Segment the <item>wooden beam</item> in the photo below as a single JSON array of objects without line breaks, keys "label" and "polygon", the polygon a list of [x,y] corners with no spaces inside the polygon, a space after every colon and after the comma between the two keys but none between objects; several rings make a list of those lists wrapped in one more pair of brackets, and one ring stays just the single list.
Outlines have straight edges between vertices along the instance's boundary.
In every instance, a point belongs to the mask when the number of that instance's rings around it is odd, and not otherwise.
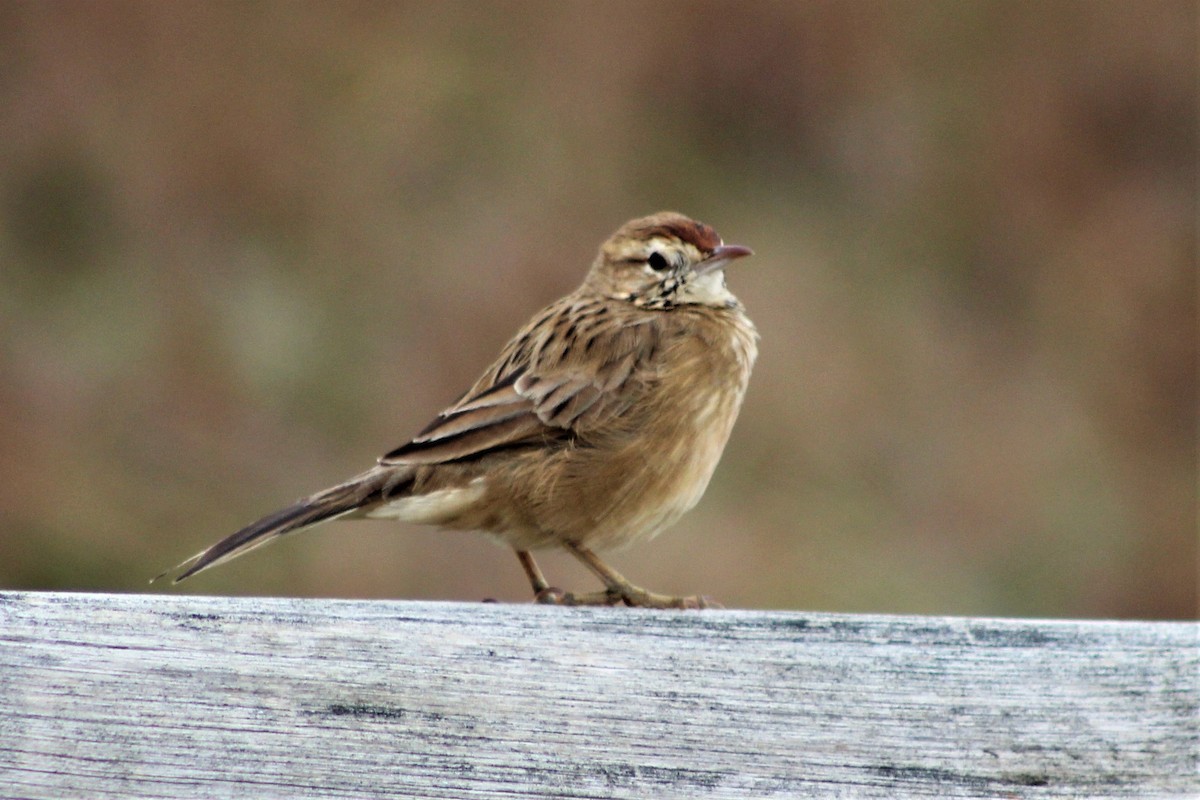
[{"label": "wooden beam", "polygon": [[684,612],[518,605],[3,592],[0,596],[0,797],[249,798],[769,798],[773,797],[1118,798],[1197,797],[1200,738],[1200,627],[1195,623],[972,619],[743,611]]}]

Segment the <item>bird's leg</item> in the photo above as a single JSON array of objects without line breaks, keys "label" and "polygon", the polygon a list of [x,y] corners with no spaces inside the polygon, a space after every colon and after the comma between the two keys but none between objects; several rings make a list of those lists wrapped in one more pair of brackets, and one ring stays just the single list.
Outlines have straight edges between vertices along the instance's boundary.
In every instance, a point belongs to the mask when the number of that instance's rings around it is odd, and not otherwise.
[{"label": "bird's leg", "polygon": [[563,595],[562,591],[550,586],[530,552],[526,550],[515,550],[516,555],[529,580],[535,596],[535,602],[544,603],[557,603],[559,598]]},{"label": "bird's leg", "polygon": [[539,604],[562,605],[614,605],[620,603],[622,598],[619,594],[611,592],[603,592],[580,596],[569,593],[550,585],[529,551],[517,550],[516,554],[529,580],[534,593],[534,602]]},{"label": "bird's leg", "polygon": [[515,553],[531,584],[533,591],[536,594],[551,588],[545,578],[542,572],[529,551],[521,550],[517,550]]},{"label": "bird's leg", "polygon": [[564,604],[564,598],[570,596],[562,590],[550,585],[530,552],[526,550],[516,550],[516,555],[530,582],[534,595],[534,602],[542,604]]},{"label": "bird's leg", "polygon": [[611,605],[621,600],[628,606],[658,608],[708,608],[721,606],[703,596],[676,597],[653,593],[634,585],[615,570],[602,561],[595,553],[582,545],[566,542],[563,546],[600,578],[606,587],[606,591],[587,595],[565,595],[561,602],[567,605]]}]

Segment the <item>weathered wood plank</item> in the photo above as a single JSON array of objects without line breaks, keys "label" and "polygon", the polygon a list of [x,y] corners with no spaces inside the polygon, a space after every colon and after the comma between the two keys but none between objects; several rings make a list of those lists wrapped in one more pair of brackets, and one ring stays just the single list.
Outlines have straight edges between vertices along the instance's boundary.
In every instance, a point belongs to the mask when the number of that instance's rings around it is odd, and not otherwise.
[{"label": "weathered wood plank", "polygon": [[943,798],[1196,797],[1200,652],[1196,623],[1034,621],[721,611],[679,612],[497,605],[129,595],[0,593],[0,795],[32,798],[97,797],[601,798],[938,797]]}]

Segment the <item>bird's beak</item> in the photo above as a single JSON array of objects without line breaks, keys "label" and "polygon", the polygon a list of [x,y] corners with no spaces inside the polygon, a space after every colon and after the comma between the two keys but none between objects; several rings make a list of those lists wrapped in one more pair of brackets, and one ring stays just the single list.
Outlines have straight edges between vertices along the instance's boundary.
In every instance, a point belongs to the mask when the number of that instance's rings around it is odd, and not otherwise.
[{"label": "bird's beak", "polygon": [[754,254],[750,248],[738,245],[721,245],[714,249],[710,256],[697,264],[694,269],[695,274],[700,275],[716,270],[722,269],[734,260]]}]

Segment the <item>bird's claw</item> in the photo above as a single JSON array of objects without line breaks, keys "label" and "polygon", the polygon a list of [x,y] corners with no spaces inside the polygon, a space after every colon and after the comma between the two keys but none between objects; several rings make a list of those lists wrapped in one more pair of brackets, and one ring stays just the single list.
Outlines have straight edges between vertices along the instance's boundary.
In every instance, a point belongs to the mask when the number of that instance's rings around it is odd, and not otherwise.
[{"label": "bird's claw", "polygon": [[652,593],[635,587],[628,591],[615,588],[584,594],[576,594],[554,587],[548,587],[537,592],[533,601],[538,604],[569,606],[609,606],[624,605],[630,607],[688,609],[696,610],[725,608],[720,603],[704,595],[677,597]]}]

